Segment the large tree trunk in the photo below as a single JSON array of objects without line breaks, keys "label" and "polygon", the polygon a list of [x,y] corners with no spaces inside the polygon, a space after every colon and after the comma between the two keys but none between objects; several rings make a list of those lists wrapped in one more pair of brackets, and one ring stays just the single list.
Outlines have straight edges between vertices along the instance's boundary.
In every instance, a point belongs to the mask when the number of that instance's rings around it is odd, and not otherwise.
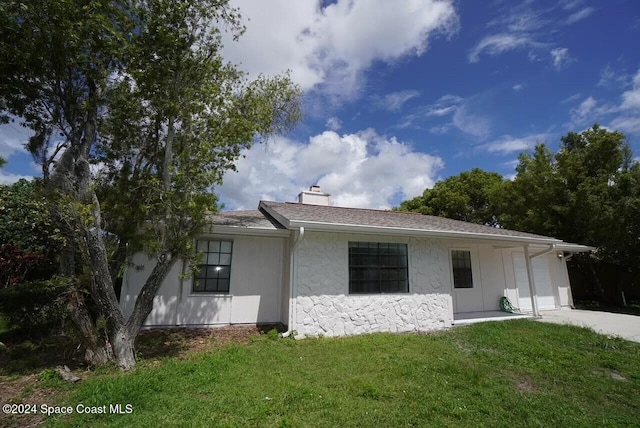
[{"label": "large tree trunk", "polygon": [[113,360],[113,354],[111,346],[105,337],[101,338],[95,324],[92,319],[85,305],[84,298],[76,291],[71,294],[67,304],[67,309],[81,336],[81,339],[85,349],[85,361],[92,366],[102,365]]}]

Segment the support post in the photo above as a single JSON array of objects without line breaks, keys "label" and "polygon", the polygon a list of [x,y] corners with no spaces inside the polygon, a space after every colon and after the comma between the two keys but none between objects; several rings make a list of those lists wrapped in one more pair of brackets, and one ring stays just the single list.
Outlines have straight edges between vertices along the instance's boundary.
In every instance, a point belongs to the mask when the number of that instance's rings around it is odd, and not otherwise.
[{"label": "support post", "polygon": [[535,285],[534,274],[532,264],[532,258],[529,253],[529,246],[527,243],[524,247],[525,260],[529,285],[530,292],[530,296],[532,304],[533,313],[536,317],[540,316],[537,299],[537,294]]}]

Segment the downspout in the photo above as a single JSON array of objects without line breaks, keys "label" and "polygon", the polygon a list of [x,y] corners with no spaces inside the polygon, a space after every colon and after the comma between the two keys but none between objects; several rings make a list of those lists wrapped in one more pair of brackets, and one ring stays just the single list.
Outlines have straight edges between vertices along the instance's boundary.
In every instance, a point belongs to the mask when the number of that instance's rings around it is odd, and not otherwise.
[{"label": "downspout", "polygon": [[525,259],[527,269],[527,273],[530,291],[530,295],[532,306],[534,316],[538,317],[540,316],[537,299],[537,294],[535,286],[534,274],[532,264],[532,259],[539,256],[550,253],[556,248],[556,244],[550,244],[548,249],[539,252],[531,255],[529,253],[529,244],[524,245]]},{"label": "downspout", "polygon": [[176,308],[174,319],[174,325],[179,327],[182,323],[182,318],[181,314],[183,297],[183,289],[184,289],[183,285],[185,280],[186,265],[186,261],[183,257],[182,262],[181,273],[179,277],[179,281],[177,297]]},{"label": "downspout", "polygon": [[290,263],[289,267],[290,279],[289,302],[289,313],[288,330],[280,335],[285,338],[286,338],[295,330],[294,326],[295,320],[295,311],[294,296],[295,286],[294,288],[295,280],[295,251],[298,246],[304,237],[305,231],[304,227],[299,227],[298,235],[293,244],[290,251]]}]

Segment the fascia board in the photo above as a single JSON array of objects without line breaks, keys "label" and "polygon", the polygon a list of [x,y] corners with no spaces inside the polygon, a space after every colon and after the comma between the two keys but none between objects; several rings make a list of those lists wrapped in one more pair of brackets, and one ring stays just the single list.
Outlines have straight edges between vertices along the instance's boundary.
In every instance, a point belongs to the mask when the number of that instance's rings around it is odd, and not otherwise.
[{"label": "fascia board", "polygon": [[360,233],[411,236],[427,236],[437,238],[466,239],[472,239],[508,242],[515,242],[535,244],[559,244],[563,241],[553,238],[539,238],[498,235],[470,232],[444,231],[378,226],[371,226],[321,222],[305,221],[297,221],[293,220],[289,222],[289,228],[293,228],[304,227],[309,230],[333,232]]},{"label": "fascia board", "polygon": [[223,234],[226,235],[259,236],[280,237],[289,237],[291,232],[286,229],[277,229],[252,227],[213,225],[212,227],[200,234],[200,236]]},{"label": "fascia board", "polygon": [[590,252],[596,250],[596,248],[594,247],[583,245],[577,244],[561,243],[556,246],[557,251],[558,250],[570,252]]}]

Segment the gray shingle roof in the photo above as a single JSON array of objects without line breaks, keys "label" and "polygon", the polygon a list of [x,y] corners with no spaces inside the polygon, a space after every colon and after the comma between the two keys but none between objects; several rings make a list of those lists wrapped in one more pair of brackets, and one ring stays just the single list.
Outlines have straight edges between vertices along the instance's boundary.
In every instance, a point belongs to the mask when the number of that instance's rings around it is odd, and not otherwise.
[{"label": "gray shingle roof", "polygon": [[287,203],[267,201],[261,201],[259,206],[269,212],[272,210],[276,219],[284,222],[283,226],[289,227],[291,223],[303,223],[307,222],[334,225],[366,226],[388,228],[409,229],[427,232],[447,232],[465,234],[476,234],[491,237],[529,238],[560,242],[554,238],[522,232],[486,226],[440,217],[404,212],[342,207],[313,205],[287,202]]},{"label": "gray shingle roof", "polygon": [[273,230],[280,229],[284,229],[286,228],[267,215],[258,210],[242,210],[238,211],[226,211],[217,213],[210,218],[215,226],[227,226],[249,228],[271,229]]}]

